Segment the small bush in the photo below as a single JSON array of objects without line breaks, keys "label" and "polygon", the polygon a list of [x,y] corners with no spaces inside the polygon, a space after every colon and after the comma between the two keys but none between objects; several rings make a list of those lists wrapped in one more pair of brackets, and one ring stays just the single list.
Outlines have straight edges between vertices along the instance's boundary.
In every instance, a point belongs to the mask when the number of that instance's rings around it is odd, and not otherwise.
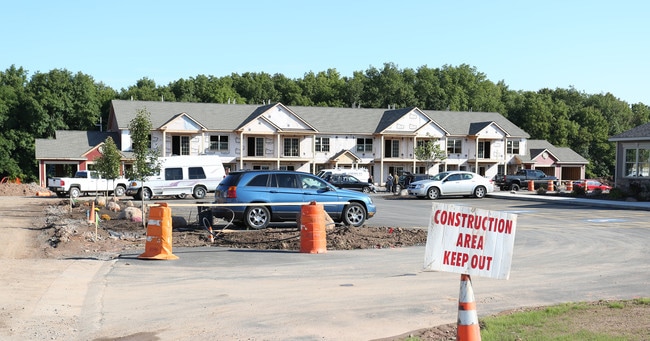
[{"label": "small bush", "polygon": [[547,189],[544,187],[539,187],[536,191],[538,195],[545,195],[547,193]]},{"label": "small bush", "polygon": [[618,200],[622,199],[627,195],[619,188],[612,188],[609,193],[609,197],[614,200]]},{"label": "small bush", "polygon": [[574,186],[573,191],[574,194],[578,196],[584,196],[586,195],[586,191],[584,187],[582,187]]}]

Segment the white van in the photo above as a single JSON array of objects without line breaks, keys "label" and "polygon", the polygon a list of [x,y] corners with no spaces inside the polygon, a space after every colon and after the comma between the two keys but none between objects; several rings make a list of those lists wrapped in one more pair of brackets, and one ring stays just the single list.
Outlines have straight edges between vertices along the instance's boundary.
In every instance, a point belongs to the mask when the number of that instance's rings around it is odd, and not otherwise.
[{"label": "white van", "polygon": [[336,168],[332,169],[324,169],[315,175],[321,178],[326,179],[328,182],[331,175],[339,175],[343,174],[347,175],[351,175],[355,177],[359,180],[364,182],[368,181],[370,175],[368,169],[364,168]]},{"label": "white van", "polygon": [[159,159],[161,163],[160,174],[151,176],[145,181],[143,187],[140,181],[130,181],[129,186],[126,191],[126,195],[132,196],[135,199],[149,199],[160,196],[174,196],[178,198],[183,198],[190,194],[196,199],[203,199],[207,193],[215,190],[217,186],[226,175],[224,167],[219,156],[211,155],[201,155],[199,156],[181,156],[163,157]]}]

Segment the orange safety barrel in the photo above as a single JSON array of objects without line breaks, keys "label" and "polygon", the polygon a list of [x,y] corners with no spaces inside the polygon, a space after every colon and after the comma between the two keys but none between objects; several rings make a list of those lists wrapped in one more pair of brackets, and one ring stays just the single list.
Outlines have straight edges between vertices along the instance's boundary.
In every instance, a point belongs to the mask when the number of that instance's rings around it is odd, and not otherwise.
[{"label": "orange safety barrel", "polygon": [[573,181],[569,180],[566,185],[566,189],[568,192],[572,192],[573,190]]},{"label": "orange safety barrel", "polygon": [[167,203],[156,203],[157,206],[151,206],[148,218],[146,243],[145,246],[145,252],[137,257],[143,259],[172,260],[178,259],[178,257],[172,254],[172,221],[171,208],[167,207]]},{"label": "orange safety barrel", "polygon": [[528,190],[530,191],[534,191],[534,182],[533,180],[529,180],[528,183]]},{"label": "orange safety barrel", "polygon": [[554,191],[554,184],[552,180],[548,180],[548,191]]},{"label": "orange safety barrel", "polygon": [[316,204],[316,202],[311,202],[310,204],[301,206],[300,229],[300,253],[325,253],[327,248],[326,233],[326,221],[324,208],[322,204]]}]

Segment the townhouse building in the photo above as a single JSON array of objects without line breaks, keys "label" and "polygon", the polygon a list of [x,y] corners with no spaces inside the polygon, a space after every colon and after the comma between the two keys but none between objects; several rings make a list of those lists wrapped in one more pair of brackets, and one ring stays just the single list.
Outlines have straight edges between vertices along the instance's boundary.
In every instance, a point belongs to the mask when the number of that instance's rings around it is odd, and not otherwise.
[{"label": "townhouse building", "polygon": [[[132,166],[131,138],[128,127],[138,111],[144,109],[152,115],[151,147],[157,149],[161,156],[215,154],[220,156],[225,167],[230,170],[257,169],[283,169],[315,173],[324,168],[367,168],[377,183],[383,184],[389,173],[396,175],[406,172],[435,174],[447,170],[471,170],[489,178],[499,173],[511,173],[520,168],[538,168],[561,179],[572,180],[583,178],[588,161],[568,148],[557,148],[545,141],[531,140],[527,133],[498,113],[490,112],[463,112],[423,110],[416,107],[379,109],[288,106],[281,103],[257,105],[112,100],[107,131],[57,131],[55,139],[36,139],[36,149],[41,185],[51,176],[61,176],[74,170],[91,169],[106,137],[111,136],[122,153],[122,173]],[[444,160],[418,160],[414,152],[416,147],[427,142],[435,143],[448,154]]]}]

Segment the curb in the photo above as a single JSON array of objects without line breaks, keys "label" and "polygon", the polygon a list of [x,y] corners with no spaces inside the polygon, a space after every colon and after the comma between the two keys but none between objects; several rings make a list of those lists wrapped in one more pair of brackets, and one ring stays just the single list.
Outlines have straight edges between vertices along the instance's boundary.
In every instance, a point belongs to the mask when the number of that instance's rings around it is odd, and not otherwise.
[{"label": "curb", "polygon": [[623,209],[632,210],[650,211],[650,202],[636,202],[620,201],[595,199],[568,197],[562,197],[547,195],[532,194],[519,192],[512,193],[510,192],[493,192],[486,195],[487,197],[501,199],[521,200],[528,201],[559,202],[557,203],[587,206]]}]

